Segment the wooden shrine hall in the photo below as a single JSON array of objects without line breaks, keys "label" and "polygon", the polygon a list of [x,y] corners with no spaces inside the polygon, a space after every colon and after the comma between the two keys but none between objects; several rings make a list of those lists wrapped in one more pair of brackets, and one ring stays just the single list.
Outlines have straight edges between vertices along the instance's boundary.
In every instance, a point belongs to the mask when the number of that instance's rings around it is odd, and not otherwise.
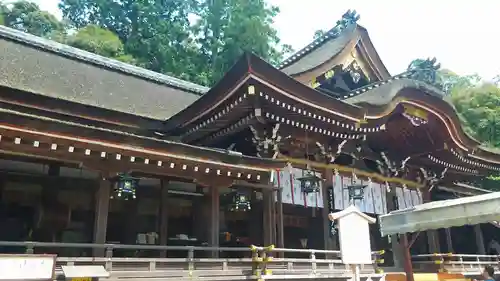
[{"label": "wooden shrine hall", "polygon": [[[3,220],[22,225],[15,237],[2,237],[0,241],[38,239],[32,233],[39,229],[39,240],[64,242],[65,232],[80,233],[74,242],[172,244],[192,245],[198,243],[212,246],[256,244],[292,248],[338,249],[336,226],[328,220],[328,213],[343,209],[353,202],[364,212],[373,217],[434,200],[489,193],[477,185],[483,177],[500,172],[500,156],[486,149],[464,132],[454,108],[443,99],[443,88],[435,79],[439,67],[433,59],[411,64],[403,74],[390,75],[376,51],[365,28],[357,23],[359,16],[354,12],[346,12],[333,28],[276,67],[249,53],[244,54],[220,81],[211,89],[105,58],[0,26],[0,67],[0,116],[0,176]],[[468,236],[464,229],[431,230],[417,240],[414,251],[425,253],[452,251],[484,252],[493,236],[483,237],[489,226],[478,225],[473,228],[478,241],[472,250],[464,248],[452,238]],[[395,248],[380,236],[377,225],[371,229],[374,250]],[[44,233],[48,225],[62,233]]]}]

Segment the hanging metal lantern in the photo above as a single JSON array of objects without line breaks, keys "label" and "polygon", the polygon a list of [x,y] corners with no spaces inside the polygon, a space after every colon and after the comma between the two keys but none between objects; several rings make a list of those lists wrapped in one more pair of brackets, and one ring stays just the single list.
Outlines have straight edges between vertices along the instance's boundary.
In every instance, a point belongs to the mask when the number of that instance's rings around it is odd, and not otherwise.
[{"label": "hanging metal lantern", "polygon": [[114,186],[113,193],[110,198],[113,199],[121,199],[123,200],[136,199],[136,190],[139,179],[133,177],[128,174],[119,174],[114,180]]},{"label": "hanging metal lantern", "polygon": [[364,196],[364,191],[367,186],[368,185],[364,185],[358,184],[356,185],[352,185],[347,187],[350,201],[351,201],[353,204],[355,200],[363,200]]},{"label": "hanging metal lantern", "polygon": [[251,209],[251,199],[248,193],[236,190],[225,195],[225,203],[227,207],[228,211],[235,212],[241,211],[242,212],[250,211]]},{"label": "hanging metal lantern", "polygon": [[313,171],[309,170],[308,169],[305,173],[305,177],[304,175],[303,177],[296,179],[299,180],[301,185],[301,189],[303,193],[312,193],[319,192],[320,190],[320,183],[322,180],[321,178],[315,175]]}]

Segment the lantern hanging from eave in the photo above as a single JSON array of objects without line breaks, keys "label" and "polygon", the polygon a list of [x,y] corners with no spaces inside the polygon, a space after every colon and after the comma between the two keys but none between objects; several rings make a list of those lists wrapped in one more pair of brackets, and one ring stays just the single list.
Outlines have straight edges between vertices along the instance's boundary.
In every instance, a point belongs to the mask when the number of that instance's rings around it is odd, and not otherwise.
[{"label": "lantern hanging from eave", "polygon": [[353,185],[351,185],[347,187],[349,196],[349,199],[352,205],[353,204],[355,203],[355,200],[363,200],[364,196],[364,192],[367,185],[357,184]]},{"label": "lantern hanging from eave", "polygon": [[301,191],[306,194],[319,192],[320,190],[320,183],[322,180],[320,177],[316,176],[314,172],[310,170],[307,170],[304,176],[296,180],[300,181]]},{"label": "lantern hanging from eave", "polygon": [[231,192],[225,195],[226,199],[225,200],[226,206],[228,211],[233,212],[243,212],[250,211],[251,209],[251,197],[249,193],[245,191],[237,189],[237,190]]},{"label": "lantern hanging from eave", "polygon": [[109,197],[112,199],[116,199],[127,200],[136,199],[136,190],[139,180],[138,178],[135,178],[128,174],[124,173],[118,175],[114,180],[114,186],[112,195]]}]

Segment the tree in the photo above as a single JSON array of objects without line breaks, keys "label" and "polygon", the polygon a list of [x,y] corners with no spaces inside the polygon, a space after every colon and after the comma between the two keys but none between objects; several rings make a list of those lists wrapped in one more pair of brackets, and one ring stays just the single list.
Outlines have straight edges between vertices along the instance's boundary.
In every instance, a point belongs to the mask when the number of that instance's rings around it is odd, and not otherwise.
[{"label": "tree", "polygon": [[[500,147],[500,88],[496,85],[492,83],[482,83],[482,78],[476,74],[462,76],[457,74],[450,70],[446,69],[440,69],[435,59],[415,59],[407,69],[413,73],[412,78],[429,83],[441,88],[443,92],[451,97],[451,101],[455,107],[463,127],[465,131],[479,140],[489,146]],[[422,79],[422,76],[426,77],[431,75],[433,79]]]},{"label": "tree", "polygon": [[198,14],[199,18],[195,26],[196,41],[201,47],[201,60],[207,62],[204,66],[204,72],[210,73],[209,79],[213,83],[219,80],[223,75],[245,51],[252,52],[275,65],[280,64],[287,52],[291,51],[290,46],[281,45],[276,30],[272,27],[273,20],[279,11],[277,7],[267,5],[264,0],[249,1],[245,0],[206,0],[201,3]]},{"label": "tree", "polygon": [[60,0],[59,6],[65,19],[64,23],[59,21],[52,15],[39,9],[37,5],[24,0],[13,3],[10,10],[4,5],[0,5],[0,23],[39,36],[54,40],[105,56],[136,64],[151,70],[171,75],[200,84],[208,86],[218,81],[245,51],[252,52],[275,65],[281,62],[285,55],[293,51],[289,45],[281,44],[276,31],[272,26],[273,20],[279,10],[266,4],[264,0],[247,1],[243,0],[124,0],[117,1],[103,0]]},{"label": "tree", "polygon": [[[247,1],[243,0],[181,0],[159,1],[126,0],[120,1],[97,0],[61,0],[60,7],[64,16],[76,28],[83,28],[91,23],[114,32],[124,44],[125,52],[133,56],[142,67],[206,85],[214,84],[230,68],[244,51],[251,51],[274,64],[278,64],[286,52],[291,50],[288,46],[280,44],[276,31],[272,26],[273,17],[278,13],[278,8],[267,6],[264,0]],[[189,17],[197,17],[193,26]]]},{"label": "tree", "polygon": [[59,21],[56,17],[46,11],[42,11],[37,4],[27,1],[22,0],[13,3],[10,9],[4,5],[0,8],[1,18],[2,24],[12,28],[38,36],[45,37],[55,32],[61,32],[65,30],[64,24]]},{"label": "tree", "polygon": [[493,79],[492,77],[492,82],[499,87],[500,87],[500,75],[496,75]]},{"label": "tree", "polygon": [[485,83],[477,86],[466,88],[456,88],[452,93],[452,100],[458,112],[463,118],[467,127],[473,128],[474,136],[480,140],[490,146],[496,147],[500,147],[500,88],[493,84]]},{"label": "tree", "polygon": [[478,74],[476,74],[461,76],[448,69],[439,69],[438,74],[440,83],[446,86],[447,94],[451,94],[455,91],[462,91],[479,85],[482,79]]},{"label": "tree", "polygon": [[124,51],[124,47],[118,36],[109,30],[100,27],[95,25],[88,25],[85,27],[80,29],[74,34],[67,39],[67,44],[77,48],[91,52],[99,55],[124,61],[133,64],[134,60],[130,55],[126,55]]},{"label": "tree", "polygon": [[190,0],[152,1],[130,0],[119,1],[99,0],[61,0],[60,7],[65,18],[76,28],[83,28],[88,25],[95,25],[108,30],[116,34],[123,44],[125,52],[134,57],[140,65],[151,70],[169,74],[196,82],[196,72],[193,66],[193,56],[197,56],[197,50],[192,37],[188,16],[196,9],[196,1]]},{"label": "tree", "polygon": [[[59,6],[65,18],[69,20],[75,28],[82,28],[90,24],[94,24],[110,30],[119,36],[124,43],[133,36],[143,33],[149,32],[149,36],[156,31],[155,25],[160,22],[164,24],[170,24],[171,28],[185,29],[189,24],[188,15],[193,12],[197,5],[197,0],[144,1],[140,0],[125,0],[121,1],[99,0],[60,0]],[[148,26],[152,30],[145,30]]]},{"label": "tree", "polygon": [[9,11],[9,8],[8,10],[7,6],[0,2],[0,25],[5,25],[5,17]]}]

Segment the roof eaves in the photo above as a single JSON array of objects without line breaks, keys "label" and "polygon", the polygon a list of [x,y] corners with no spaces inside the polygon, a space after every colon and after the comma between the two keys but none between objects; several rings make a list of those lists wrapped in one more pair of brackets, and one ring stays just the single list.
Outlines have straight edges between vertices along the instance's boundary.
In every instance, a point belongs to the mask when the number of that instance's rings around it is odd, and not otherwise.
[{"label": "roof eaves", "polygon": [[460,182],[455,182],[454,184],[457,186],[461,187],[475,191],[482,193],[492,193],[492,191],[482,188],[476,187],[466,183]]},{"label": "roof eaves", "polygon": [[384,80],[389,78],[392,76],[385,65],[382,61],[378,53],[375,48],[366,28],[360,25],[358,25],[360,36],[361,45],[367,53],[367,58],[380,77],[379,80]]},{"label": "roof eaves", "polygon": [[[413,71],[409,71],[393,76],[386,80],[374,83],[368,85],[350,92],[344,95],[344,99],[340,99],[343,101],[353,105],[358,105],[365,101],[363,97],[365,93],[371,90],[377,91],[381,90],[385,90],[387,86],[392,83],[399,83],[398,88],[392,90],[393,94],[388,96],[391,98],[402,88],[407,87],[414,87],[423,90],[428,94],[434,97],[441,99],[445,104],[449,105],[458,117],[458,113],[453,105],[446,97],[442,90],[437,88],[437,87],[426,82],[418,80],[412,78]],[[493,148],[487,147],[465,131],[461,123],[459,123],[460,130],[464,135],[466,137],[475,144],[470,147],[485,152],[493,154],[500,155],[500,150]],[[378,99],[378,105],[387,104],[389,100]],[[490,162],[497,160],[485,159],[481,159],[484,161]]]},{"label": "roof eaves", "polygon": [[200,95],[204,94],[209,88],[173,77],[121,62],[85,51],[50,40],[39,37],[13,29],[4,26],[0,26],[0,38],[3,38],[15,41],[74,59],[93,64],[130,75],[149,80],[158,83],[163,84]]},{"label": "roof eaves", "polygon": [[382,81],[378,81],[356,89],[351,91],[347,93],[343,96],[343,99],[346,99],[354,97],[372,89],[377,88],[383,85],[391,82],[395,80],[398,80],[403,78],[407,78],[411,76],[411,72],[403,72],[403,73],[395,75],[387,79]]},{"label": "roof eaves", "polygon": [[175,145],[175,146],[193,150],[200,152],[210,153],[221,156],[225,155],[236,159],[253,160],[263,163],[283,164],[283,161],[276,159],[266,159],[255,156],[244,155],[230,150],[206,147],[197,146],[155,137],[148,136],[125,131],[107,128],[65,120],[56,119],[51,117],[33,114],[4,108],[0,108],[0,113],[10,114],[28,118],[36,119],[42,121],[49,122],[84,129],[88,129],[98,131],[105,133],[109,133],[123,136],[124,137],[131,137],[146,141],[150,141],[166,145]]}]

